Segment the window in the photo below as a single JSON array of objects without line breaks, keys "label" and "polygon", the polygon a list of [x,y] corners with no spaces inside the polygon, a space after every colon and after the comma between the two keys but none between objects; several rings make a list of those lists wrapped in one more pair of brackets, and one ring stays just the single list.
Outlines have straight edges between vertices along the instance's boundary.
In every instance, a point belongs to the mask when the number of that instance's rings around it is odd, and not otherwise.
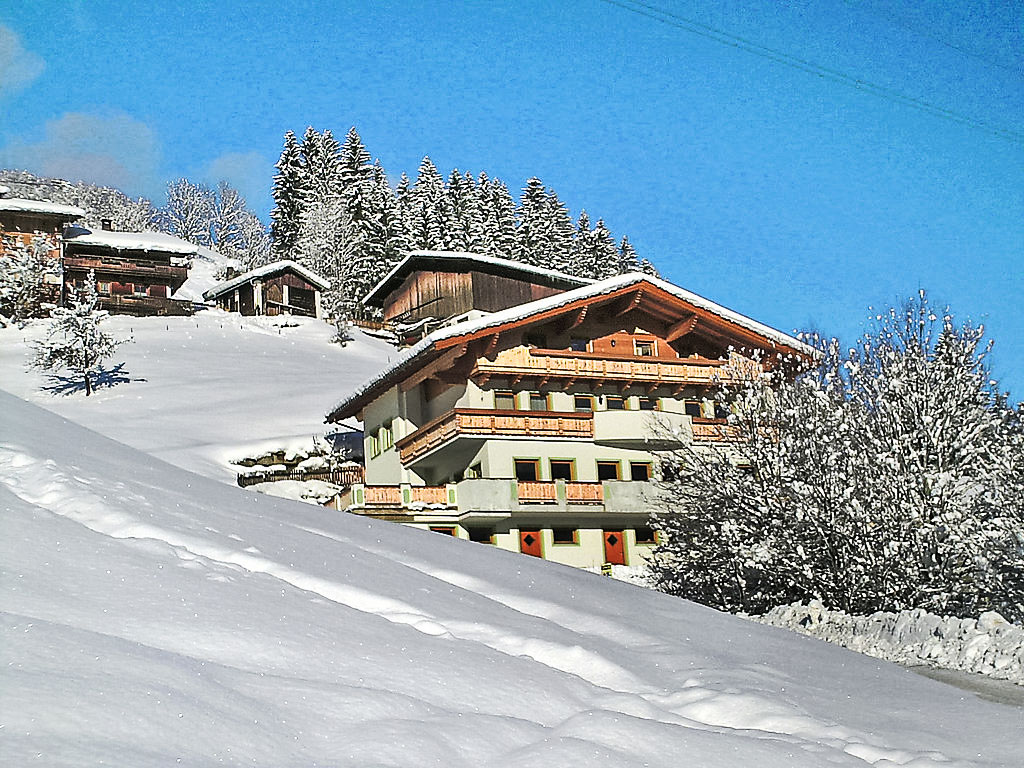
[{"label": "window", "polygon": [[514,469],[516,479],[520,481],[535,481],[539,480],[539,460],[535,459],[514,459]]},{"label": "window", "polygon": [[111,291],[111,283],[107,281],[99,281],[97,284],[97,289],[98,293],[103,294],[109,294]]},{"label": "window", "polygon": [[656,342],[652,340],[634,340],[634,352],[636,356],[653,357],[656,353]]},{"label": "window", "polygon": [[643,526],[635,528],[635,538],[636,544],[649,545],[653,545],[657,544],[657,534],[655,530],[648,526]]},{"label": "window", "polygon": [[482,475],[482,468],[480,462],[469,467],[465,470],[464,477],[467,479],[471,479],[480,478]]},{"label": "window", "polygon": [[648,411],[657,410],[657,401],[653,398],[641,396],[642,397],[638,397],[638,409],[644,411]]},{"label": "window", "polygon": [[490,528],[480,527],[470,527],[468,530],[469,540],[479,543],[492,544],[494,543],[494,530]]},{"label": "window", "polygon": [[610,395],[605,397],[605,402],[607,410],[624,410],[624,398],[621,396],[614,396]]},{"label": "window", "polygon": [[594,410],[594,398],[590,395],[574,395],[574,408],[575,412],[590,412]]},{"label": "window", "polygon": [[714,403],[714,410],[715,418],[722,419],[728,418],[730,413],[727,403],[717,402]]},{"label": "window", "polygon": [[393,446],[393,436],[392,421],[387,421],[380,429],[380,451],[385,451],[389,449]]},{"label": "window", "polygon": [[547,393],[534,392],[529,393],[529,406],[531,411],[545,411],[549,410],[548,397]]},{"label": "window", "polygon": [[578,529],[562,527],[552,528],[552,538],[554,544],[575,545],[579,545]]},{"label": "window", "polygon": [[610,480],[620,480],[620,463],[617,461],[605,461],[599,460],[597,463],[597,475],[599,481]]},{"label": "window", "polygon": [[694,400],[686,400],[684,404],[684,413],[689,416],[698,418],[702,416],[701,404],[700,401]]},{"label": "window", "polygon": [[444,526],[431,526],[430,531],[454,537],[456,536],[456,531],[454,527]]},{"label": "window", "polygon": [[516,406],[515,394],[510,391],[499,391],[494,393],[495,403],[495,408],[499,410],[514,410]]},{"label": "window", "polygon": [[575,337],[570,339],[570,350],[577,352],[587,352],[589,349],[589,340],[584,338],[579,338]]},{"label": "window", "polygon": [[371,457],[375,457],[381,454],[379,431],[375,431],[369,434],[369,453]]},{"label": "window", "polygon": [[570,460],[550,459],[550,475],[552,480],[563,480],[571,482],[575,479],[575,464],[574,460]]},{"label": "window", "polygon": [[630,479],[634,481],[646,481],[650,480],[651,474],[651,465],[646,462],[630,462]]},{"label": "window", "polygon": [[141,297],[146,296],[147,290],[147,286],[139,284],[133,284],[133,295],[137,297]]}]

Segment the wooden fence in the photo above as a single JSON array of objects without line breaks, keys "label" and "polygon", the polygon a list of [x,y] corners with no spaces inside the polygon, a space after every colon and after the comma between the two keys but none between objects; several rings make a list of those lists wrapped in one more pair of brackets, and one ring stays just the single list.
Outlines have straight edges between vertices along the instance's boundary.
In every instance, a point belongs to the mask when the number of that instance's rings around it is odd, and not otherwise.
[{"label": "wooden fence", "polygon": [[296,480],[300,481],[319,480],[340,486],[349,486],[355,483],[362,483],[364,478],[364,469],[361,465],[356,467],[345,467],[333,470],[293,470],[256,472],[239,474],[237,478],[238,485],[244,488],[258,483],[273,482],[284,480]]}]

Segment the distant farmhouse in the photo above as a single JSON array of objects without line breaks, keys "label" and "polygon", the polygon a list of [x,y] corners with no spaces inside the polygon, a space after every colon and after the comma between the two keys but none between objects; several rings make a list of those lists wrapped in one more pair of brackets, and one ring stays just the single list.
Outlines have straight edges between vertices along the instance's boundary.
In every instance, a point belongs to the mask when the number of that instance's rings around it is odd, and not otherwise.
[{"label": "distant farmhouse", "polygon": [[288,314],[322,318],[322,292],[330,288],[330,283],[310,270],[293,261],[284,260],[271,263],[242,274],[233,276],[204,292],[203,297],[208,301],[215,301],[223,310],[239,312],[244,315],[269,315]]},{"label": "distant farmhouse", "polygon": [[115,313],[139,315],[186,315],[192,312],[191,302],[173,298],[173,294],[187,279],[190,260],[198,253],[198,246],[166,233],[152,232],[116,232],[110,230],[108,221],[104,221],[102,230],[92,230],[82,227],[67,227],[64,234],[64,292],[66,298],[85,285],[90,270],[94,272],[101,307]]},{"label": "distant farmhouse", "polygon": [[764,350],[767,366],[780,354],[808,357],[813,351],[796,339],[667,282],[644,274],[627,274],[595,282],[513,262],[468,254],[417,252],[408,256],[365,298],[416,343],[327,414],[331,423],[356,418],[365,425],[365,479],[332,502],[337,508],[425,528],[572,565],[639,564],[657,543],[649,524],[657,453],[691,443],[721,451],[731,439],[727,403],[716,401],[718,387],[758,372],[753,350]]},{"label": "distant farmhouse", "polygon": [[[63,245],[61,234],[65,225],[77,220],[85,215],[85,210],[74,206],[9,196],[9,188],[0,185],[0,236],[14,244],[31,247],[35,238],[42,235],[47,242],[55,267],[53,275],[48,276],[48,301],[59,302],[61,292],[59,268]],[[0,242],[0,249],[5,245]]]}]

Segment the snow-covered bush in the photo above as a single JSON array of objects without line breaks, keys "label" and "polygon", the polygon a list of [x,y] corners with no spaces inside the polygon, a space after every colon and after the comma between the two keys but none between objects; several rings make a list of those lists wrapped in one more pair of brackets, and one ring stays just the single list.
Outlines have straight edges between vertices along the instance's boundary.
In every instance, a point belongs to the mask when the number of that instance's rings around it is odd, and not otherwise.
[{"label": "snow-covered bush", "polygon": [[736,410],[730,421],[741,437],[730,456],[693,446],[671,454],[662,462],[665,501],[654,522],[666,536],[654,556],[653,570],[658,588],[725,609],[761,613],[777,605],[813,598],[855,614],[921,608],[939,613],[973,617],[992,609],[1014,621],[1024,620],[1024,438],[1021,407],[1009,409],[989,375],[983,329],[967,323],[958,326],[948,311],[936,317],[923,294],[902,308],[881,313],[853,350],[843,351],[835,341],[820,343],[820,365],[795,377],[783,374],[784,365],[733,393]]},{"label": "snow-covered bush", "polygon": [[1024,627],[1009,623],[998,612],[985,612],[978,619],[941,616],[917,609],[897,613],[877,612],[867,616],[858,616],[826,608],[819,600],[776,607],[764,615],[749,617],[758,622],[794,630],[871,656],[909,665],[923,665],[983,674],[1024,685]]},{"label": "snow-covered bush", "polygon": [[0,326],[10,322],[19,323],[28,318],[42,316],[44,302],[53,298],[50,294],[55,291],[54,284],[47,285],[47,277],[59,279],[60,269],[59,259],[53,257],[54,246],[45,235],[37,234],[28,245],[19,238],[4,234],[0,243]]},{"label": "snow-covered bush", "polygon": [[124,340],[118,340],[99,328],[99,323],[109,315],[107,311],[97,309],[98,303],[94,273],[90,270],[85,288],[79,291],[69,307],[57,307],[51,313],[52,319],[44,339],[35,345],[35,356],[31,365],[49,371],[66,370],[81,381],[87,396],[93,392],[93,380],[96,374],[102,370],[102,364]]}]

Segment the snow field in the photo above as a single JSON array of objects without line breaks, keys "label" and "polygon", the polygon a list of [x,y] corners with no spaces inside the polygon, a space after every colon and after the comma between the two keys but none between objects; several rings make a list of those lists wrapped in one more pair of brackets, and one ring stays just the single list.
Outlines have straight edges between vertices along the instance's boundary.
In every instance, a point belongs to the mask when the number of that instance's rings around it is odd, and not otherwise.
[{"label": "snow field", "polygon": [[320,320],[292,317],[244,317],[211,308],[190,317],[109,317],[100,327],[118,338],[132,338],[115,352],[109,366],[123,362],[122,383],[100,389],[87,399],[80,391],[61,396],[42,389],[50,383],[43,373],[25,370],[31,355],[30,343],[42,338],[47,320],[34,321],[24,328],[0,328],[0,388],[96,429],[113,438],[192,471],[233,483],[238,469],[230,461],[270,450],[311,450],[313,436],[328,431],[323,419],[328,406],[396,354],[391,345],[353,330],[354,340],[343,348],[329,341],[335,329]]},{"label": "snow field", "polygon": [[1024,627],[1009,623],[996,612],[983,613],[977,620],[938,616],[919,609],[897,613],[877,612],[868,616],[854,616],[838,610],[827,609],[818,600],[806,604],[798,603],[777,607],[763,616],[751,617],[756,621],[804,633],[874,657],[909,665],[925,665],[978,673],[1024,685]]},{"label": "snow field", "polygon": [[186,472],[0,392],[0,622],[0,764],[165,766],[177,760],[186,765],[363,766],[644,766],[1013,766],[1020,756],[1019,710],[985,702],[873,659],[608,579],[463,541],[248,492]]}]

